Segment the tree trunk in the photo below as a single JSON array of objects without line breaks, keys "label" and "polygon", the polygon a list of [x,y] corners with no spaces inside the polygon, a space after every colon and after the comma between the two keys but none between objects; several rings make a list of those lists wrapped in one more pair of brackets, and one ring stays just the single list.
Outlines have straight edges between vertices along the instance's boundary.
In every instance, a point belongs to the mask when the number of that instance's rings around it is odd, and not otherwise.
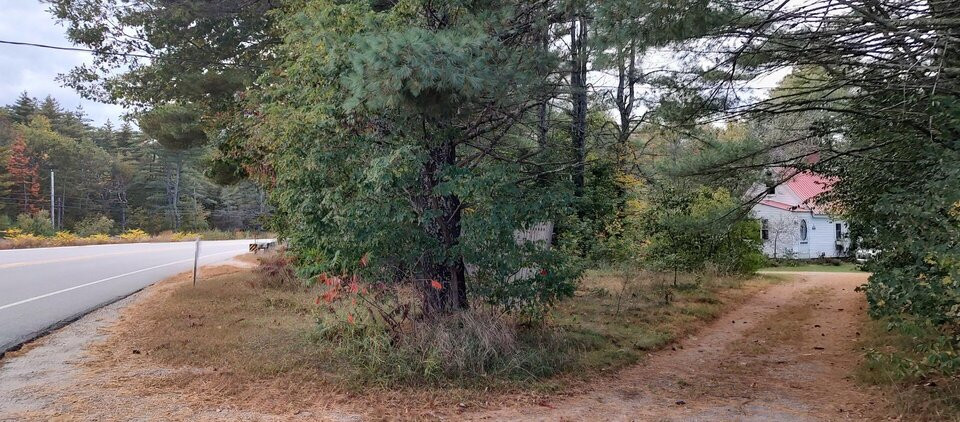
[{"label": "tree trunk", "polygon": [[[422,174],[425,202],[425,209],[436,215],[426,226],[427,233],[436,240],[440,246],[439,256],[432,257],[432,262],[425,268],[428,276],[423,285],[424,293],[424,311],[433,314],[470,308],[467,298],[465,263],[460,255],[450,257],[449,252],[458,245],[461,235],[461,224],[462,216],[460,199],[456,194],[434,195],[435,190],[440,181],[439,174],[445,169],[456,164],[456,144],[452,141],[446,140],[440,146],[430,149],[429,160],[425,165]],[[433,281],[439,282],[442,288],[436,289],[433,285]]]},{"label": "tree trunk", "polygon": [[29,200],[28,202],[29,197],[28,182],[25,177],[23,180],[23,202],[22,213],[29,213],[30,211]]},{"label": "tree trunk", "polygon": [[572,147],[574,154],[574,166],[573,179],[575,196],[582,196],[585,183],[584,173],[585,161],[585,145],[587,102],[586,82],[587,74],[587,34],[586,19],[575,10],[571,18],[570,28],[571,46],[571,92],[572,112],[571,135]]},{"label": "tree trunk", "polygon": [[[549,110],[550,95],[546,92],[542,97],[538,109],[538,141],[540,148],[545,150],[547,147],[547,140],[549,129]],[[549,24],[547,24],[542,33],[541,48],[545,54],[549,49]]]},{"label": "tree trunk", "polygon": [[181,152],[175,152],[175,164],[174,173],[168,183],[170,183],[168,198],[174,230],[178,231],[180,227],[181,217],[179,207],[179,191],[182,172],[182,162],[183,160]]},{"label": "tree trunk", "polygon": [[64,194],[61,194],[60,201],[60,205],[58,215],[56,219],[62,227],[65,210],[65,198]]},{"label": "tree trunk", "polygon": [[620,119],[620,126],[618,136],[618,142],[622,145],[626,144],[632,134],[633,126],[633,114],[635,103],[636,61],[636,54],[635,41],[631,41],[630,46],[625,49],[620,51],[622,55],[618,61],[618,76],[617,99],[617,106]]},{"label": "tree trunk", "polygon": [[121,204],[121,230],[125,231],[126,230],[127,220],[127,215],[126,213],[127,205],[125,202]]}]

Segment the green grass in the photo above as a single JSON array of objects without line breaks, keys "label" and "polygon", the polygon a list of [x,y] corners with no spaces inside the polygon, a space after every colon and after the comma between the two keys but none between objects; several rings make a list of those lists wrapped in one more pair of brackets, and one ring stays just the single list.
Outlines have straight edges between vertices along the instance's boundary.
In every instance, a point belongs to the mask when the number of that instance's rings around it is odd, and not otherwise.
[{"label": "green grass", "polygon": [[859,265],[851,263],[844,263],[839,265],[810,264],[804,265],[792,266],[770,267],[761,269],[760,271],[773,272],[839,272],[843,273],[850,272],[864,272],[859,269]]},{"label": "green grass", "polygon": [[[622,272],[607,270],[588,271],[575,297],[561,303],[551,314],[551,321],[575,347],[566,370],[583,375],[620,368],[638,362],[645,354],[663,347],[716,317],[731,306],[749,295],[753,287],[778,281],[776,277],[767,276],[748,281],[735,277],[707,277],[698,280],[689,275],[681,275],[678,287],[672,287],[672,275],[643,272]],[[671,303],[664,303],[665,288],[669,288]]]}]

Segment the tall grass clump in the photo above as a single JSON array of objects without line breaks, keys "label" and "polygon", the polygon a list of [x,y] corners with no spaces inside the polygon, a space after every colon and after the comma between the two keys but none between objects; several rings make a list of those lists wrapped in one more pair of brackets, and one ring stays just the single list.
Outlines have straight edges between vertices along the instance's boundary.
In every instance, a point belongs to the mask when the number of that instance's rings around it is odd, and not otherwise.
[{"label": "tall grass clump", "polygon": [[463,386],[500,381],[526,381],[550,376],[560,372],[571,360],[561,336],[552,329],[545,326],[519,326],[509,319],[487,310],[465,310],[436,319],[412,321],[399,332],[392,332],[384,326],[359,322],[348,322],[338,319],[319,319],[317,341],[332,345],[336,352],[352,369],[351,378],[360,385],[374,385],[384,387],[446,384]]},{"label": "tall grass clump", "polygon": [[280,251],[278,253],[266,254],[260,257],[258,266],[254,270],[255,275],[249,283],[251,287],[282,289],[289,289],[303,286],[304,284],[297,275],[289,256]]}]

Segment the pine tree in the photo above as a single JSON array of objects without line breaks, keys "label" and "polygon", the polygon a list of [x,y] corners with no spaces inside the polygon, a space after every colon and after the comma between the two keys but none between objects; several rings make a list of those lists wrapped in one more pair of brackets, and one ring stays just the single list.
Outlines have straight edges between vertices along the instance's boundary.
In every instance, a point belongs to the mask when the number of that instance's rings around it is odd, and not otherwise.
[{"label": "pine tree", "polygon": [[90,121],[82,107],[78,106],[76,110],[69,112],[65,111],[61,113],[57,121],[51,121],[54,130],[60,134],[76,140],[80,140],[87,139],[93,130]]},{"label": "pine tree", "polygon": [[117,133],[114,129],[112,122],[108,119],[103,126],[94,130],[92,135],[93,141],[96,145],[105,150],[112,153],[117,150],[116,141]]},{"label": "pine tree", "polygon": [[30,120],[28,119],[39,111],[36,99],[30,97],[26,91],[21,93],[21,94],[10,108],[11,112],[11,117],[14,122],[24,124]]},{"label": "pine tree", "polygon": [[53,127],[56,128],[62,118],[63,110],[58,101],[51,96],[49,94],[40,104],[39,109],[39,113],[47,117]]},{"label": "pine tree", "polygon": [[136,141],[133,129],[129,122],[124,121],[119,130],[115,132],[114,144],[118,152],[125,153],[129,153],[129,149],[133,147]]},{"label": "pine tree", "polygon": [[[277,148],[270,164],[276,171],[275,196],[279,212],[290,216],[281,231],[314,271],[382,272],[421,291],[423,313],[438,315],[470,307],[467,293],[507,310],[536,312],[570,293],[578,271],[561,249],[535,248],[515,240],[514,232],[544,221],[555,221],[569,200],[567,147],[538,149],[536,125],[526,125],[555,84],[544,83],[559,61],[543,47],[544,5],[534,2],[410,2],[417,14],[403,8],[371,9],[369,2],[314,1],[295,20],[309,25],[294,25],[277,66],[289,71],[270,73],[279,77],[264,84],[264,125],[251,130],[264,136],[256,141]],[[543,268],[520,282],[514,275],[522,268]],[[306,62],[322,64],[317,66],[296,66]],[[473,274],[465,272],[469,261]]]}]

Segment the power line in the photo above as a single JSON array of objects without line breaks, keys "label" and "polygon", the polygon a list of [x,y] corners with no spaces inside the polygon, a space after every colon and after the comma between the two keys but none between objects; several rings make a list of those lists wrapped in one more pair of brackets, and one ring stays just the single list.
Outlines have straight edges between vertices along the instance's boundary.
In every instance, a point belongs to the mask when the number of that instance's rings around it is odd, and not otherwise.
[{"label": "power line", "polygon": [[34,47],[41,48],[65,51],[86,52],[90,53],[112,55],[154,59],[160,57],[146,54],[130,53],[118,53],[101,51],[76,47],[70,47],[56,46],[36,43],[16,41],[0,40],[0,44],[6,44],[10,45]]},{"label": "power line", "polygon": [[[103,55],[152,59],[162,59],[162,56],[139,53],[130,53],[114,52],[76,47],[57,46],[45,44],[29,42],[5,40],[0,40],[0,44],[40,48],[63,51],[82,52]],[[264,70],[265,67],[253,65],[237,64],[238,63],[231,64],[219,62],[209,62],[184,58],[178,58],[179,61],[210,65],[217,65],[221,67],[240,67]]]},{"label": "power line", "polygon": [[[50,204],[46,200],[32,198],[25,200],[22,198],[11,197],[0,197],[0,207],[7,206],[21,206],[25,204],[44,209]],[[92,204],[86,206],[67,203],[66,204],[58,203],[55,207],[75,210],[80,209],[96,212],[102,210],[111,210],[116,203],[104,204],[100,201],[90,200]],[[205,209],[206,213],[215,214],[222,216],[228,215],[235,216],[256,216],[264,214],[269,214],[269,211],[263,213],[253,210],[245,210],[241,209],[233,210],[224,210],[219,208]],[[157,205],[148,205],[156,208],[159,210],[166,212],[169,204]],[[187,208],[180,209],[181,213],[196,214],[201,213]],[[256,205],[251,204],[251,208]],[[127,207],[130,208],[138,208],[136,207]]]}]

